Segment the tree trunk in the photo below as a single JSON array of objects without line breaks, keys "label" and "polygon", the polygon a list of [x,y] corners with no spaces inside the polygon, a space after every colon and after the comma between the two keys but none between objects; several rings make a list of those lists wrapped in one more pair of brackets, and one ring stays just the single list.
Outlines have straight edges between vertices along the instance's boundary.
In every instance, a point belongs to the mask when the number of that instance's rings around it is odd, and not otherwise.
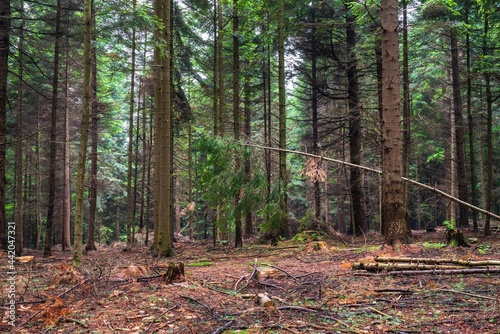
[{"label": "tree trunk", "polygon": [[[458,42],[457,33],[453,28],[451,31],[451,47],[452,69],[453,102],[455,119],[455,129],[456,151],[456,158],[458,190],[458,198],[464,202],[468,202],[467,182],[465,158],[465,148],[464,131],[462,111],[463,110],[460,85],[459,57],[458,52]],[[469,225],[468,220],[468,209],[464,204],[459,204],[459,218],[458,227],[466,227]]]},{"label": "tree trunk", "polygon": [[382,207],[383,220],[386,225],[385,238],[385,243],[398,249],[403,244],[409,243],[410,237],[406,227],[403,186],[402,181],[401,133],[400,123],[401,119],[400,108],[399,50],[398,31],[398,0],[382,0],[381,5],[382,51],[382,79],[383,133],[383,152],[382,177],[383,200]]},{"label": "tree trunk", "polygon": [[[316,9],[313,5],[311,9],[312,13],[311,22],[312,25],[311,30],[311,42],[312,46],[311,55],[311,102],[312,124],[312,150],[313,154],[319,154],[318,116],[318,97],[317,68],[317,61],[318,55],[316,35]],[[319,229],[319,225],[321,220],[321,199],[320,184],[319,180],[315,180],[313,186],[313,194],[314,216],[313,229]]]},{"label": "tree trunk", "polygon": [[9,51],[9,46],[11,22],[10,0],[2,0],[0,3],[0,249],[7,249],[7,235],[6,233],[7,227],[5,207],[6,201],[6,180],[5,176],[6,170],[6,138],[7,94],[8,61]]},{"label": "tree trunk", "polygon": [[155,129],[155,150],[157,159],[155,159],[155,176],[157,184],[155,198],[159,198],[156,202],[155,210],[157,210],[155,226],[157,230],[155,234],[154,249],[159,256],[173,256],[173,248],[171,232],[172,224],[172,196],[171,145],[170,147],[172,133],[171,120],[171,63],[170,59],[171,55],[171,4],[170,0],[155,0],[155,13],[160,19],[164,26],[156,31],[157,36],[157,40],[160,44],[155,49],[155,59],[159,61],[155,67],[155,85],[159,85],[158,90],[160,94],[155,94],[155,109],[157,113]]},{"label": "tree trunk", "polygon": [[[408,43],[408,26],[407,11],[408,9],[406,0],[402,0],[403,28],[402,34],[403,44],[402,55],[403,67],[402,72],[403,84],[402,82],[403,90],[403,126],[403,137],[402,166],[402,173],[403,177],[409,178],[410,174],[411,141],[411,116],[409,70]],[[404,197],[404,203],[406,214],[407,231],[411,232],[411,228],[409,218],[409,183],[405,182],[403,185]]]},{"label": "tree trunk", "polygon": [[[492,132],[493,122],[493,98],[491,90],[491,77],[490,70],[486,69],[484,73],[486,98],[487,120],[486,124],[487,128],[486,145],[487,145],[486,154],[486,180],[485,197],[484,195],[485,202],[483,204],[486,211],[491,211],[492,207],[493,177],[493,136]],[[488,14],[485,12],[484,25],[484,30],[483,55],[486,60],[490,54],[490,51],[488,46],[489,34],[489,23]],[[490,217],[486,215],[485,220],[484,234],[487,236],[491,235],[490,227],[491,221]]]},{"label": "tree trunk", "polygon": [[96,35],[95,5],[93,0],[91,10],[92,14],[91,47],[91,107],[90,123],[91,149],[90,155],[89,190],[88,235],[85,250],[90,251],[96,250],[95,241],[96,220],[97,204],[97,173],[98,131],[98,108],[99,110],[97,94],[97,74]]},{"label": "tree trunk", "polygon": [[[470,34],[468,30],[466,32],[466,48],[467,94],[467,99],[466,106],[468,122],[469,151],[470,173],[471,197],[471,204],[478,207],[477,181],[476,168],[476,154],[474,146],[474,121],[472,113],[472,84],[471,61],[471,49]],[[479,232],[478,221],[478,214],[476,210],[472,211],[473,226],[474,232]],[[469,25],[470,4],[468,0],[467,1],[465,7],[465,25]]]},{"label": "tree trunk", "polygon": [[[355,16],[349,13],[346,18],[347,67],[346,70],[348,86],[349,126],[349,145],[350,159],[351,163],[358,165],[362,165],[362,121],[361,108],[358,95],[358,89],[356,49],[356,32],[355,28],[356,20]],[[350,167],[350,188],[353,212],[352,234],[362,234],[367,231],[366,206],[364,188],[364,172],[361,168]]]},{"label": "tree trunk", "polygon": [[71,247],[71,237],[70,233],[71,225],[71,172],[70,168],[71,150],[70,125],[69,92],[69,38],[66,36],[66,51],[65,74],[66,83],[65,83],[64,122],[64,171],[63,210],[63,217],[61,234],[62,238],[61,246],[63,251]]},{"label": "tree trunk", "polygon": [[37,110],[37,138],[35,151],[36,159],[36,172],[35,183],[36,181],[35,190],[35,203],[36,219],[36,239],[35,244],[36,250],[41,250],[42,228],[42,212],[41,208],[42,204],[41,193],[42,189],[41,178],[41,158],[40,149],[42,137],[41,131],[40,120],[40,110]]},{"label": "tree trunk", "polygon": [[[241,120],[240,97],[240,68],[239,45],[239,21],[238,0],[233,0],[233,106],[234,128],[234,141],[239,142],[241,135]],[[238,212],[235,216],[235,247],[240,249],[243,245],[242,240],[243,233],[242,228],[242,218]],[[237,154],[235,157],[236,164],[235,165],[236,172],[241,168],[241,157]],[[237,206],[241,200],[239,192],[235,199],[235,206]]]},{"label": "tree trunk", "polygon": [[82,244],[84,200],[85,176],[85,168],[87,157],[87,152],[89,125],[90,118],[91,76],[91,43],[92,21],[92,0],[84,0],[84,56],[83,97],[82,120],[77,173],[77,178],[75,212],[74,247],[74,255],[73,262],[75,267],[80,267],[82,260]]},{"label": "tree trunk", "polygon": [[49,189],[48,198],[48,205],[44,251],[43,256],[48,257],[52,255],[51,247],[52,245],[53,229],[55,217],[55,205],[56,183],[57,152],[58,148],[57,139],[57,119],[59,80],[59,62],[61,25],[61,0],[57,0],[55,27],[54,54],[52,88],[50,141],[49,181],[48,182]]},{"label": "tree trunk", "polygon": [[[21,26],[19,30],[20,32],[18,50],[18,60],[19,64],[18,75],[19,79],[18,86],[18,103],[17,126],[17,136],[18,140],[16,148],[16,204],[15,208],[16,210],[15,214],[16,234],[16,255],[21,257],[24,246],[23,229],[24,231],[23,220],[23,160],[23,80],[23,72],[24,32],[24,19],[22,19]],[[25,1],[21,1],[21,9],[23,6]]]},{"label": "tree trunk", "polygon": [[[286,149],[286,127],[287,123],[286,110],[285,66],[284,46],[285,40],[284,5],[284,0],[278,0],[278,78],[279,100],[279,110],[278,114],[279,124],[279,149]],[[286,152],[282,150],[279,153],[279,187],[280,185],[279,196],[280,206],[282,217],[280,235],[287,239],[290,238],[290,233],[288,220],[287,189],[287,169]]]},{"label": "tree trunk", "polygon": [[[251,104],[250,97],[251,91],[250,82],[250,78],[248,75],[245,77],[244,92],[244,136],[245,140],[250,141],[251,139]],[[253,236],[253,217],[252,212],[247,212],[245,219],[245,236],[248,237]],[[250,180],[252,171],[250,157],[248,157],[244,160],[246,180]]]},{"label": "tree trunk", "polygon": [[[128,136],[129,140],[128,147],[128,158],[127,181],[127,248],[134,247],[134,236],[135,218],[133,215],[133,207],[135,206],[132,186],[133,170],[133,150],[134,142],[133,138],[134,128],[135,93],[136,47],[136,29],[135,26],[132,30],[132,39],[131,62],[131,82],[130,89],[129,112],[129,132]],[[135,16],[136,0],[133,0],[133,12]]]}]

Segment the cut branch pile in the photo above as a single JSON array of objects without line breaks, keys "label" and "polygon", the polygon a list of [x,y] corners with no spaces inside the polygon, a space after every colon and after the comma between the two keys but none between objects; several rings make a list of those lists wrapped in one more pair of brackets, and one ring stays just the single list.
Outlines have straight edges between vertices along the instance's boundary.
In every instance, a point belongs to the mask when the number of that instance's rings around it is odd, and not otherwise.
[{"label": "cut branch pile", "polygon": [[392,257],[376,257],[374,262],[354,262],[352,266],[352,270],[365,270],[371,272],[386,272],[389,274],[406,275],[427,274],[446,274],[450,275],[455,274],[500,273],[500,260],[492,260],[474,261],[454,259],[438,258],[414,258]]}]

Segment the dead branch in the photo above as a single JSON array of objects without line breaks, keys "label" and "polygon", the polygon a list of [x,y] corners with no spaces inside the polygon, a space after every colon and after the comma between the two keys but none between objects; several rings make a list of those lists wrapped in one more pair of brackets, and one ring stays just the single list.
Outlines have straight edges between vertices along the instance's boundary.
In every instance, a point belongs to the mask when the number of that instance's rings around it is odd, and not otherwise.
[{"label": "dead branch", "polygon": [[232,320],[230,321],[224,325],[216,329],[212,334],[218,334],[222,333],[226,330],[230,328],[229,327],[233,324],[234,320]]},{"label": "dead branch", "polygon": [[481,295],[474,294],[465,292],[448,289],[439,289],[435,291],[439,291],[448,292],[452,293],[465,295],[478,298],[492,300],[498,300],[496,299],[498,298]]},{"label": "dead branch", "polygon": [[435,265],[431,264],[409,263],[364,263],[356,262],[352,264],[352,269],[372,271],[391,270],[395,271],[398,270],[434,270],[438,269],[440,270],[447,269],[451,270],[456,269],[460,269],[462,266],[452,265]]},{"label": "dead branch", "polygon": [[490,260],[472,261],[455,259],[439,258],[414,258],[392,257],[376,257],[375,260],[377,262],[388,263],[386,262],[403,263],[436,264],[450,263],[459,266],[471,267],[492,266],[500,266],[500,260]]},{"label": "dead branch", "polygon": [[[278,151],[295,154],[301,155],[314,158],[320,158],[324,160],[348,166],[353,167],[372,172],[378,174],[382,174],[382,171],[367,167],[347,162],[342,160],[329,158],[324,157],[308,153],[303,152],[277,148],[270,147],[254,144],[248,143],[242,144],[250,147],[260,148],[265,150]],[[402,180],[408,182],[417,186],[431,191],[437,193],[442,196],[458,203],[466,206],[476,211],[480,212],[493,218],[500,221],[500,216],[468,203],[461,200],[448,194],[447,193],[436,188],[407,178],[402,176]]]},{"label": "dead branch", "polygon": [[471,268],[469,269],[460,269],[438,270],[440,269],[434,270],[412,270],[392,271],[386,273],[389,275],[417,275],[432,274],[447,275],[470,274],[500,274],[500,268]]}]

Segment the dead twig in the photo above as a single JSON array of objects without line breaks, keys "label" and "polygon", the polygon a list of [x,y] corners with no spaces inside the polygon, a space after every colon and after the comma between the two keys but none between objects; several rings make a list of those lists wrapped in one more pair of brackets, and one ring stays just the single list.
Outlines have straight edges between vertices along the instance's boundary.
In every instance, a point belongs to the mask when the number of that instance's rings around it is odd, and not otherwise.
[{"label": "dead twig", "polygon": [[158,319],[163,316],[168,312],[173,310],[179,306],[180,305],[174,305],[174,306],[166,310],[152,320],[150,324],[146,329],[144,332],[144,333],[148,333],[150,329],[157,319]]},{"label": "dead twig", "polygon": [[213,332],[211,333],[214,334],[218,334],[222,333],[226,330],[233,324],[234,320],[232,320],[230,321],[224,325],[218,328]]},{"label": "dead twig", "polygon": [[257,271],[257,258],[255,258],[254,261],[254,267],[252,272],[250,276],[247,278],[246,283],[245,285],[238,290],[237,287],[240,281],[240,280],[237,281],[235,285],[235,292],[239,293],[240,292],[247,287],[251,279],[256,275]]},{"label": "dead twig", "polygon": [[492,300],[497,300],[497,298],[481,295],[474,294],[465,292],[448,289],[438,289],[434,291],[439,291],[448,292],[452,293],[465,295],[478,298]]}]

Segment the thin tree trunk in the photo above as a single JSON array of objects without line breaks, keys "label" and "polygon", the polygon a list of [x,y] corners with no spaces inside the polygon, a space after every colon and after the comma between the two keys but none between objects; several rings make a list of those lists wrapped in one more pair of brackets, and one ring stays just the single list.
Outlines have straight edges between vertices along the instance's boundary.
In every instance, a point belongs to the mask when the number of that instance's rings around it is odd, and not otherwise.
[{"label": "thin tree trunk", "polygon": [[[24,33],[24,20],[22,17],[20,32],[18,50],[18,59],[19,64],[18,75],[19,79],[18,84],[18,103],[17,126],[17,136],[18,140],[16,148],[16,204],[15,208],[16,210],[15,214],[16,234],[16,255],[19,256],[22,254],[24,246],[24,241],[23,234],[24,230],[23,223],[23,146],[23,79],[24,72],[23,71]],[[25,1],[21,1],[21,9],[23,6]]]},{"label": "thin tree trunk", "polygon": [[65,83],[64,122],[64,169],[63,212],[63,218],[61,236],[62,234],[62,250],[64,251],[71,247],[71,236],[70,232],[71,226],[71,176],[70,167],[71,149],[70,126],[69,117],[70,119],[69,98],[69,38],[66,36],[66,46]]},{"label": "thin tree trunk", "polygon": [[[279,123],[279,147],[282,149],[286,149],[286,127],[287,123],[286,110],[286,105],[285,66],[284,46],[285,40],[284,5],[284,0],[278,0],[278,78],[279,100],[279,111],[278,115]],[[288,219],[287,190],[287,164],[285,151],[279,151],[279,183],[280,189],[279,194],[280,208],[282,216],[280,235],[287,239],[290,238],[290,232]]]},{"label": "thin tree trunk", "polygon": [[[463,121],[463,110],[460,85],[459,59],[458,50],[458,41],[457,32],[452,28],[451,35],[451,47],[452,69],[453,103],[454,107],[455,125],[456,153],[455,159],[456,157],[458,190],[458,198],[465,202],[469,201],[468,200],[466,166],[464,130]],[[468,218],[468,209],[466,206],[459,204],[459,218],[458,227],[466,227],[469,225]]]},{"label": "thin tree trunk", "polygon": [[189,234],[190,240],[193,240],[194,235],[193,230],[193,215],[194,207],[191,207],[193,200],[193,191],[192,168],[193,170],[192,161],[193,157],[192,156],[192,127],[191,120],[189,120],[188,127],[188,188],[189,204],[189,208],[188,212],[189,216]]},{"label": "thin tree trunk", "polygon": [[88,134],[90,117],[91,77],[91,53],[92,9],[92,0],[84,0],[84,56],[83,97],[82,120],[77,173],[77,178],[75,212],[74,247],[74,255],[73,262],[75,267],[80,267],[82,260],[82,246],[84,199],[85,177],[85,168],[87,157]]},{"label": "thin tree trunk", "polygon": [[[471,198],[471,204],[478,207],[477,181],[476,168],[476,154],[474,146],[474,121],[472,113],[472,84],[471,61],[471,49],[470,34],[468,30],[466,32],[466,60],[467,82],[467,99],[466,106],[468,121],[469,152],[470,172]],[[478,214],[474,209],[472,212],[473,226],[474,232],[479,232],[478,221]],[[465,22],[468,27],[469,24],[470,4],[468,0],[467,1],[465,7]]]},{"label": "thin tree trunk", "polygon": [[[312,150],[314,154],[318,154],[319,152],[318,118],[318,100],[317,63],[318,53],[317,49],[316,28],[317,23],[316,20],[316,8],[312,5],[311,12],[311,42],[312,46],[311,53],[311,102],[312,124]],[[314,216],[313,229],[319,229],[321,218],[321,196],[319,180],[315,180],[313,186],[313,198]]]},{"label": "thin tree trunk", "polygon": [[[358,93],[359,88],[358,81],[356,51],[356,32],[355,28],[356,20],[355,15],[349,14],[346,18],[347,65],[346,71],[348,84],[349,125],[349,150],[351,163],[358,165],[362,165],[362,121],[361,108]],[[352,234],[361,234],[367,231],[366,206],[364,187],[364,171],[357,168],[350,168],[350,186],[353,214]]]},{"label": "thin tree trunk", "polygon": [[[406,0],[402,0],[403,25],[402,30],[403,43],[402,48],[402,63],[403,67],[402,71],[403,75],[402,77],[403,81],[402,83],[403,93],[403,126],[402,133],[403,131],[402,165],[402,176],[408,178],[410,173],[411,141],[411,117],[410,92],[409,69],[408,44],[408,25],[407,12],[408,8]],[[406,218],[408,233],[412,232],[409,219],[409,184],[404,182],[404,203],[406,214]]]},{"label": "thin tree trunk", "polygon": [[88,233],[87,242],[85,249],[87,251],[92,251],[96,250],[95,241],[96,224],[97,202],[97,173],[98,131],[98,110],[97,87],[97,67],[96,44],[96,35],[95,30],[96,26],[95,13],[95,3],[92,1],[92,12],[91,49],[91,110],[90,121],[91,151],[90,153],[89,192]]},{"label": "thin tree trunk", "polygon": [[[382,123],[383,117],[382,89],[382,50],[380,45],[375,48],[375,49],[377,80],[378,109],[380,124],[379,130],[380,132],[380,141],[383,142],[383,127]],[[380,231],[384,236],[386,233],[386,225],[384,221],[384,215],[382,211],[383,196],[384,195],[382,187],[383,184],[382,179],[382,173],[379,176],[379,206],[380,227]],[[381,144],[380,151],[380,160],[379,165],[382,166],[383,162],[382,162],[384,154],[383,151],[384,147]]]},{"label": "thin tree trunk", "polygon": [[[250,79],[248,75],[245,76],[244,91],[244,136],[247,141],[250,141],[251,137],[251,108],[250,93],[251,95]],[[252,212],[247,212],[245,219],[245,236],[248,237],[253,236],[253,217]],[[249,156],[244,160],[246,180],[250,180],[252,171],[251,166],[251,162]]]},{"label": "thin tree trunk", "polygon": [[[134,143],[133,139],[134,125],[135,95],[136,46],[136,28],[133,26],[132,35],[131,66],[131,82],[130,89],[129,112],[129,130],[128,157],[127,190],[127,247],[134,247],[134,223],[133,208],[135,205],[132,186],[133,170],[133,149]],[[133,12],[135,16],[136,0],[133,0]]]},{"label": "thin tree trunk", "polygon": [[[233,0],[233,107],[234,129],[234,141],[239,142],[241,135],[241,119],[240,96],[240,73],[239,40],[239,23],[238,0]],[[242,222],[242,217],[238,214],[235,215],[235,247],[240,249],[243,245],[242,238],[243,237]],[[241,157],[237,154],[235,158],[236,162],[235,166],[236,172],[241,168]],[[241,200],[239,192],[235,199],[235,206],[237,206]]]},{"label": "thin tree trunk", "polygon": [[36,215],[36,239],[35,243],[37,251],[41,249],[42,229],[42,215],[41,204],[42,206],[41,193],[42,189],[41,182],[41,158],[40,149],[42,137],[41,133],[40,118],[40,109],[37,112],[37,139],[35,151],[36,159],[35,195],[36,209],[35,207]]},{"label": "thin tree trunk", "polygon": [[44,251],[43,256],[48,257],[52,255],[52,249],[51,251],[53,233],[53,229],[55,217],[55,205],[56,183],[57,151],[57,119],[59,80],[59,62],[61,25],[61,0],[57,0],[56,15],[55,39],[54,42],[54,56],[53,71],[52,88],[50,141],[49,181],[48,182],[49,189],[48,198],[48,205]]},{"label": "thin tree trunk", "polygon": [[[493,99],[491,89],[491,76],[489,71],[487,68],[484,73],[486,101],[487,117],[486,153],[486,185],[483,205],[486,211],[491,211],[492,205],[493,179],[493,135],[492,131],[493,123]],[[483,55],[486,59],[490,53],[488,46],[489,32],[489,20],[488,13],[485,13],[484,24],[484,30]],[[490,227],[491,221],[490,217],[486,215],[485,220],[484,234],[487,236],[491,235]]]},{"label": "thin tree trunk", "polygon": [[7,227],[5,207],[6,201],[6,180],[5,176],[6,170],[6,143],[7,99],[7,87],[8,67],[9,46],[11,22],[10,0],[2,0],[0,3],[0,249],[7,249]]}]

